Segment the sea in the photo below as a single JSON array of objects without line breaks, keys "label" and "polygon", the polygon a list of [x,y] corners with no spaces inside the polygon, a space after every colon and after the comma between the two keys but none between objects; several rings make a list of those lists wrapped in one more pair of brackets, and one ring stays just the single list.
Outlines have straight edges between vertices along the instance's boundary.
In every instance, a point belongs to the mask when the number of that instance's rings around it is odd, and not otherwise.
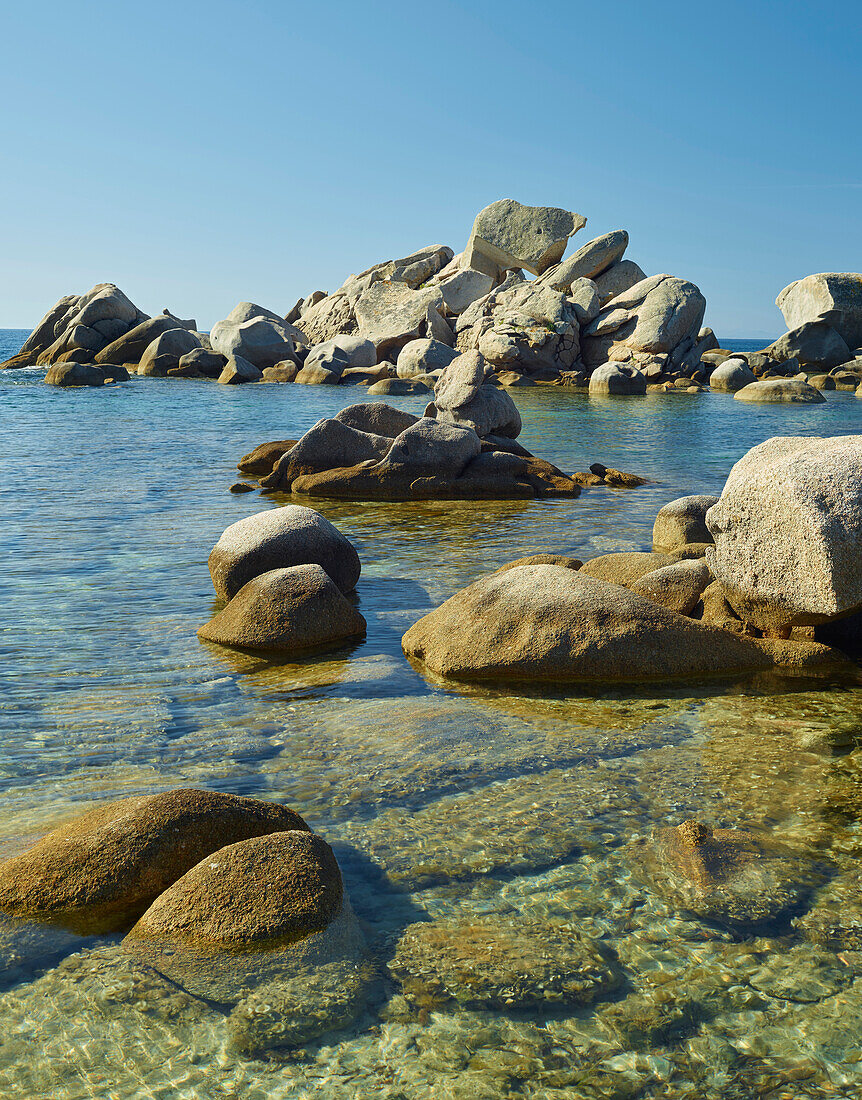
[{"label": "sea", "polygon": [[[862,1097],[862,901],[858,872],[862,841],[862,681],[856,671],[742,677],[680,684],[575,688],[472,687],[431,678],[405,660],[399,642],[407,627],[450,595],[506,562],[536,552],[588,557],[612,551],[649,550],[656,511],[682,494],[719,493],[731,467],[750,447],[774,435],[830,436],[862,432],[862,400],[832,391],[821,406],[747,405],[721,393],[600,399],[554,387],[511,390],[524,422],[522,444],[570,472],[600,462],[650,479],[638,490],[589,489],[577,499],[404,503],[317,501],[314,505],[355,544],[363,565],[356,600],[369,625],[365,640],[320,657],[278,663],[199,641],[195,633],[216,608],[206,557],[227,525],[284,500],[229,492],[241,457],[262,441],[297,437],[318,420],[367,397],[361,389],[283,385],[221,386],[205,381],[138,378],[102,389],[61,390],[42,384],[43,370],[0,372],[0,854],[105,800],[190,786],[240,794],[290,805],[333,846],[377,969],[366,1007],[356,1022],[291,1049],[244,1057],[228,1042],[227,1007],[189,997],[165,998],[164,986],[132,973],[117,936],[73,942],[53,957],[19,955],[0,928],[0,1098],[145,1098],[531,1100],[733,1100]],[[574,1001],[471,994],[468,957],[441,994],[432,950],[408,991],[388,969],[408,926],[430,921],[457,928],[490,918],[531,930],[518,965],[547,965],[535,941],[563,927],[600,951],[619,979]],[[736,928],[684,907],[651,877],[644,853],[662,830],[692,819],[769,838],[802,865],[796,908],[757,926]],[[0,329],[0,360],[17,351],[27,332]],[[422,399],[396,396],[390,403],[420,413]],[[815,935],[839,911],[844,932]],[[732,350],[754,350],[764,342],[736,340]]]}]

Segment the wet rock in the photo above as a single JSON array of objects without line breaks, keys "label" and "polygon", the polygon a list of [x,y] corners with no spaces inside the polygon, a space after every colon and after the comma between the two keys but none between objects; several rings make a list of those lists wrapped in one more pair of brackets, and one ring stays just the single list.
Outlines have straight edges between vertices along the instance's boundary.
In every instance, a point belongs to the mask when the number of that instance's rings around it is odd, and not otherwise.
[{"label": "wet rock", "polygon": [[771,378],[749,383],[734,393],[734,398],[741,401],[756,403],[780,403],[813,404],[824,403],[825,399],[819,391],[801,379]]},{"label": "wet rock", "polygon": [[352,544],[325,518],[311,509],[294,504],[255,514],[239,521],[226,529],[209,555],[208,565],[216,592],[220,599],[229,600],[251,579],[273,569],[281,569],[296,565],[316,564],[321,566],[343,593],[355,589],[361,568],[358,556]]},{"label": "wet rock", "polygon": [[399,938],[389,971],[401,984],[405,997],[424,1006],[454,1001],[471,1008],[535,1008],[558,1004],[588,1004],[614,990],[621,982],[621,974],[594,943],[567,924],[530,922],[518,915],[495,914],[410,925]]},{"label": "wet rock", "polygon": [[749,984],[755,989],[770,997],[800,1003],[815,1003],[847,987],[855,977],[855,972],[833,954],[813,949],[807,945],[798,945],[791,948],[787,954],[775,954],[768,958],[748,978]]},{"label": "wet rock", "polygon": [[237,467],[242,473],[251,476],[264,476],[271,472],[275,463],[295,445],[296,440],[281,440],[260,444],[252,451],[241,459]]},{"label": "wet rock", "polygon": [[263,838],[254,838],[216,849],[160,895],[123,939],[123,948],[133,957],[196,996],[222,1003],[237,1003],[250,991],[267,983],[292,980],[325,964],[358,962],[365,942],[344,894],[340,871],[330,847],[311,831],[282,831]]},{"label": "wet rock", "polygon": [[53,923],[84,935],[109,932],[127,928],[159,894],[215,849],[239,840],[285,830],[308,830],[300,816],[277,804],[213,792],[187,789],[103,803],[78,818],[46,834],[33,848],[0,864],[0,910],[9,917]]},{"label": "wet rock", "polygon": [[816,879],[816,871],[809,861],[797,856],[769,838],[734,829],[716,829],[692,819],[677,827],[656,830],[651,844],[635,845],[636,859],[656,890],[677,907],[713,922],[733,926],[754,926],[787,918],[802,907]]},{"label": "wet rock", "polygon": [[235,482],[229,488],[229,492],[236,494],[241,494],[254,491],[256,486],[241,482]]},{"label": "wet rock", "polygon": [[579,572],[554,566],[525,566],[486,577],[458,593],[412,626],[402,638],[402,650],[436,674],[457,680],[544,680],[548,681],[635,680],[650,678],[673,678],[712,673],[742,672],[782,665],[801,665],[836,661],[835,653],[815,643],[767,643],[731,634],[677,614],[620,587],[589,576],[586,564]]},{"label": "wet rock", "polygon": [[106,380],[106,374],[102,369],[92,364],[68,361],[52,365],[47,372],[44,380],[46,384],[64,388],[73,387],[98,387],[104,385]]},{"label": "wet rock", "polygon": [[498,568],[495,572],[499,573],[525,565],[554,565],[575,570],[580,569],[583,563],[580,559],[560,555],[546,554],[536,554],[517,559]]},{"label": "wet rock", "polygon": [[793,921],[794,926],[805,938],[814,943],[838,951],[862,951],[862,892],[856,868],[851,871],[837,874],[818,889],[814,896],[813,903],[807,911]]},{"label": "wet rock", "polygon": [[777,630],[826,622],[862,608],[862,574],[858,566],[862,535],[862,435],[825,438],[775,437],[751,449],[731,470],[720,499],[707,513],[707,523],[716,544],[706,557],[714,576],[722,582],[727,598],[742,619],[764,629]]},{"label": "wet rock", "polygon": [[254,577],[241,587],[223,610],[197,632],[201,639],[224,645],[242,648],[295,652],[333,646],[365,633],[366,621],[345,598],[321,566],[315,563],[271,570]]},{"label": "wet rock", "polygon": [[491,204],[477,214],[464,255],[463,267],[477,270],[496,277],[500,271],[523,268],[538,276],[560,260],[570,237],[586,224],[586,219],[578,214],[558,208],[525,206],[511,199],[504,199]]},{"label": "wet rock", "polygon": [[654,551],[669,553],[688,544],[697,543],[712,543],[712,536],[706,524],[706,513],[713,505],[718,503],[718,497],[702,494],[678,498],[663,506],[658,513],[653,526],[652,540]]}]

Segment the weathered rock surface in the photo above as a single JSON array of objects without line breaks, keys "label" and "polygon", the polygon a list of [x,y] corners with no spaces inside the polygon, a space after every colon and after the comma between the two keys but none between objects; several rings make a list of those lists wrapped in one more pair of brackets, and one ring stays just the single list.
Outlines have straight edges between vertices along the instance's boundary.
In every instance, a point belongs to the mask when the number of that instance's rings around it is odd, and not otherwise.
[{"label": "weathered rock surface", "polygon": [[127,333],[110,343],[97,353],[94,361],[98,364],[137,365],[149,345],[161,334],[177,327],[176,321],[171,317],[161,315],[145,319],[129,329]]},{"label": "weathered rock surface", "polygon": [[219,353],[203,347],[197,347],[185,353],[179,359],[178,364],[179,370],[193,371],[209,378],[217,379],[226,365],[227,358]]},{"label": "weathered rock surface", "polygon": [[706,524],[706,512],[718,501],[719,497],[703,494],[681,497],[663,506],[657,514],[653,527],[652,540],[654,550],[663,553],[669,553],[685,545],[695,543],[712,543],[712,536]]},{"label": "weathered rock surface", "polygon": [[736,357],[726,359],[709,374],[709,382],[710,388],[717,392],[735,393],[748,385],[757,382],[755,374],[744,360]]},{"label": "weathered rock surface", "polygon": [[101,368],[89,363],[80,363],[72,361],[66,361],[50,366],[43,381],[48,384],[60,387],[98,387],[104,385],[106,378],[106,372]]},{"label": "weathered rock surface", "polygon": [[660,568],[643,576],[630,585],[630,590],[653,601],[669,610],[685,616],[691,615],[703,592],[712,579],[708,565],[701,559],[679,561]]},{"label": "weathered rock surface", "polygon": [[635,367],[618,363],[608,363],[595,369],[589,379],[589,392],[594,395],[642,395],[646,394],[647,378]]},{"label": "weathered rock surface", "polygon": [[401,348],[412,340],[430,338],[450,345],[454,343],[454,333],[441,313],[443,299],[439,288],[431,287],[414,291],[406,283],[390,282],[374,282],[357,300],[354,307],[360,335],[375,346],[378,360],[396,357]]},{"label": "weathered rock surface", "polygon": [[346,369],[359,367],[368,368],[375,366],[377,362],[377,353],[374,344],[369,340],[357,335],[340,335],[314,346],[310,349],[302,365],[303,369],[322,367],[339,375]]},{"label": "weathered rock surface", "polygon": [[602,307],[614,298],[623,293],[647,278],[646,273],[633,261],[629,259],[621,259],[593,278],[600,304]]},{"label": "weathered rock surface", "polygon": [[586,219],[578,214],[558,208],[525,206],[511,199],[503,199],[489,205],[477,214],[464,255],[463,265],[496,277],[499,272],[509,269],[525,269],[538,276],[561,259],[569,238],[586,224]]},{"label": "weathered rock surface", "polygon": [[588,1004],[620,985],[622,975],[594,942],[580,935],[570,924],[556,921],[536,923],[506,914],[489,914],[472,919],[465,917],[410,925],[399,938],[389,969],[408,999],[423,1005],[454,1001],[471,1008],[517,1009],[541,1007],[556,1004]]},{"label": "weathered rock surface", "polygon": [[393,407],[382,402],[368,402],[349,406],[337,413],[334,419],[343,424],[354,429],[394,439],[404,431],[419,421],[420,417],[408,412]]},{"label": "weathered rock surface", "polygon": [[582,567],[585,574],[613,584],[629,587],[642,577],[659,569],[672,564],[676,560],[667,554],[643,552],[617,552],[600,555],[587,561]]},{"label": "weathered rock surface", "polygon": [[815,879],[809,864],[769,838],[734,829],[717,829],[693,820],[676,827],[657,830],[651,844],[634,847],[642,857],[641,869],[652,879],[654,886],[674,904],[711,921],[732,926],[756,925],[787,917],[801,907]]},{"label": "weathered rock surface", "polygon": [[321,566],[309,564],[271,570],[248,581],[219,613],[196,633],[201,639],[232,647],[293,652],[336,645],[365,633],[367,622],[346,599]]},{"label": "weathered rock surface", "polygon": [[624,229],[610,232],[587,243],[571,256],[543,275],[542,280],[554,289],[568,292],[573,282],[578,278],[595,279],[621,260],[629,241],[628,234]]},{"label": "weathered rock surface", "polygon": [[274,569],[281,569],[296,565],[316,564],[321,566],[342,592],[351,592],[355,587],[361,568],[358,556],[352,544],[325,518],[311,509],[295,504],[255,514],[237,522],[226,529],[211,552],[208,563],[215,590],[221,599],[230,600],[250,579]]},{"label": "weathered rock surface", "polygon": [[777,646],[712,628],[668,610],[629,591],[587,575],[586,566],[578,572],[554,566],[526,566],[485,577],[454,596],[413,625],[402,638],[403,652],[441,676],[459,680],[540,680],[553,681],[634,680],[746,671],[772,667],[774,663],[808,663],[835,659],[831,651],[814,643]]},{"label": "weathered rock surface", "polygon": [[304,821],[290,810],[274,803],[203,790],[184,789],[104,803],[49,833],[26,852],[0,864],[0,910],[8,916],[55,923],[82,934],[106,933],[128,927],[159,894],[211,853],[227,844],[285,830],[309,830]]},{"label": "weathered rock surface", "polygon": [[817,404],[824,403],[825,399],[819,391],[803,380],[795,378],[771,378],[754,382],[744,386],[733,394],[736,400],[755,403],[778,403]]},{"label": "weathered rock surface", "polygon": [[238,355],[231,355],[217,379],[217,383],[230,385],[260,382],[264,378],[261,370],[249,361]]},{"label": "weathered rock surface", "polygon": [[862,572],[859,565],[862,552],[862,435],[828,438],[774,437],[752,449],[732,468],[718,503],[708,511],[706,519],[716,547],[707,553],[708,564],[740,618],[766,630],[826,622],[862,608]]},{"label": "weathered rock surface", "polygon": [[818,321],[809,321],[790,331],[764,349],[763,353],[780,362],[796,358],[803,367],[812,367],[827,371],[851,359],[850,349],[845,341],[831,325]]},{"label": "weathered rock surface", "polygon": [[837,333],[852,350],[862,346],[862,273],[819,273],[807,276],[790,284],[781,291],[776,299],[776,303],[791,330],[812,321],[824,321]]},{"label": "weathered rock surface", "polygon": [[195,350],[203,350],[199,340],[194,333],[184,328],[175,328],[164,331],[147,346],[139,362],[137,373],[144,376],[166,377],[169,370],[178,368],[181,357]]},{"label": "weathered rock surface", "polygon": [[247,361],[260,370],[295,356],[296,342],[304,342],[304,335],[299,329],[285,321],[280,316],[253,303],[241,301],[225,319],[216,323],[210,333],[211,348],[229,358],[239,357]]},{"label": "weathered rock surface", "polygon": [[396,367],[398,378],[411,378],[445,368],[458,356],[459,352],[447,344],[437,340],[424,338],[411,341],[403,346],[398,354]]}]

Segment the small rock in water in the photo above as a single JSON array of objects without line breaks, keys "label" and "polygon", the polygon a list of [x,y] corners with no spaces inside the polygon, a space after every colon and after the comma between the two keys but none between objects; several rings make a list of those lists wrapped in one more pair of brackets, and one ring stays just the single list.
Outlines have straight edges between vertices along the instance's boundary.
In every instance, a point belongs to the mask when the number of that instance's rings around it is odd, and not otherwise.
[{"label": "small rock in water", "polygon": [[401,984],[408,999],[422,1005],[453,1000],[470,1007],[519,1008],[549,1004],[587,1004],[620,985],[621,975],[594,942],[582,936],[569,925],[556,922],[547,924],[527,922],[519,915],[493,915],[410,925],[401,936],[388,969]]},{"label": "small rock in water", "polygon": [[230,487],[229,492],[236,494],[240,494],[254,491],[255,487],[247,483],[239,482],[235,482]]}]

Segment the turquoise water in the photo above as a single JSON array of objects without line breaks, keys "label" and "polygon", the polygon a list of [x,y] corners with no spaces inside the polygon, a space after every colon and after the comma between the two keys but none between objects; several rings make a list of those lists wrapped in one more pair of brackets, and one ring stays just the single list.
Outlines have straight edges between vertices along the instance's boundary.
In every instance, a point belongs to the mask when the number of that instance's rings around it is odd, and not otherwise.
[{"label": "turquoise water", "polygon": [[[658,507],[681,494],[719,491],[730,467],[751,446],[775,434],[830,435],[862,431],[862,401],[840,392],[814,407],[751,407],[720,394],[597,400],[557,388],[516,390],[527,448],[571,471],[598,461],[647,476],[652,484],[636,491],[590,490],[574,501],[376,503],[320,502],[319,508],[356,544],[364,567],[356,595],[370,627],[365,641],[320,660],[276,665],[199,642],[194,633],[215,608],[206,557],[224,527],[279,500],[228,493],[238,458],[264,439],[291,438],[364,394],[361,389],[284,386],[222,387],[206,382],[141,379],[99,390],[60,391],[41,384],[41,370],[1,373],[0,669],[0,843],[12,845],[104,799],[193,785],[284,801],[332,843],[384,977],[358,1025],[286,1056],[246,1061],[228,1053],[220,1015],[200,1002],[163,1012],[157,994],[129,978],[111,940],[84,946],[63,962],[15,974],[0,991],[0,1097],[641,1097],[858,1096],[862,959],[851,940],[817,948],[787,921],[746,937],[685,914],[642,878],[638,842],[658,828],[696,815],[716,826],[764,831],[827,868],[805,911],[862,906],[854,888],[859,844],[862,691],[855,679],[774,678],[599,693],[468,689],[427,681],[401,657],[400,636],[423,613],[488,570],[532,551],[584,556],[647,547]],[[565,920],[612,952],[625,980],[587,1008],[507,1011],[443,1004],[416,1010],[385,971],[395,941],[411,921],[472,918],[487,912],[539,925]],[[414,869],[432,857],[438,872],[430,884]],[[666,1028],[667,1006],[694,1005]],[[423,401],[394,397],[393,405],[421,412]],[[0,355],[15,351],[23,336],[7,334]]]}]

